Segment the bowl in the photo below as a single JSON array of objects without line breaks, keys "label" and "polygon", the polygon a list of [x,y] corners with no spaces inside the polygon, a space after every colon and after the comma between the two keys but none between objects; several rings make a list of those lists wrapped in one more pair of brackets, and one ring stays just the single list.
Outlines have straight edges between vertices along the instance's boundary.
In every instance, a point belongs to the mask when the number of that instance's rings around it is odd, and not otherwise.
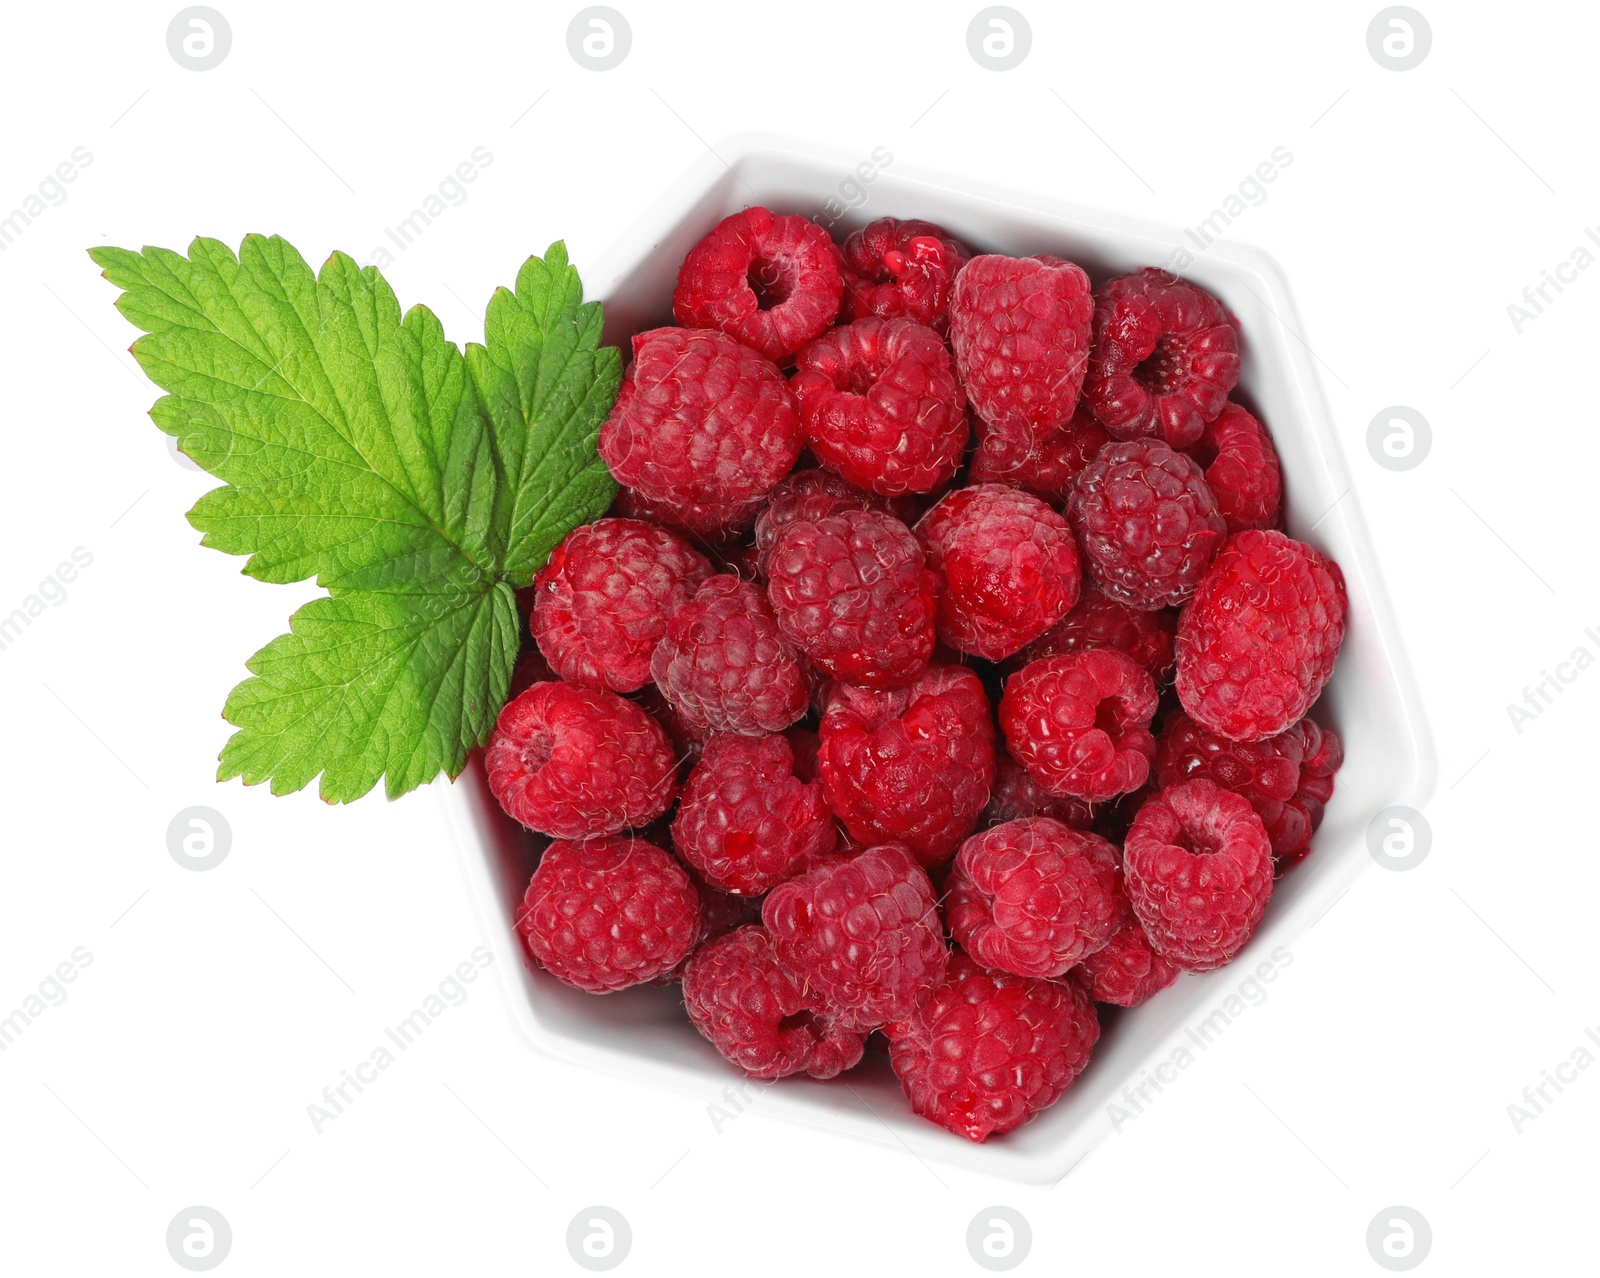
[{"label": "bowl", "polygon": [[1082,264],[1095,282],[1142,265],[1167,265],[1219,296],[1238,318],[1244,338],[1239,396],[1268,424],[1281,457],[1288,531],[1341,563],[1349,592],[1348,632],[1338,665],[1313,714],[1343,737],[1346,759],[1310,857],[1279,882],[1259,931],[1234,963],[1206,975],[1187,975],[1138,1009],[1103,1009],[1103,1034],[1089,1068],[1058,1103],[1013,1133],[975,1145],[912,1114],[884,1060],[872,1056],[857,1070],[827,1082],[792,1077],[770,1085],[751,1081],[722,1059],[688,1022],[676,987],[641,987],[597,998],[571,989],[531,965],[513,923],[540,844],[501,813],[476,759],[454,785],[439,787],[469,889],[489,938],[512,1019],[529,1047],[570,1063],[704,1097],[711,1131],[748,1108],[1026,1183],[1054,1183],[1102,1139],[1140,1117],[1166,1085],[1263,992],[1292,957],[1294,943],[1370,864],[1367,823],[1389,806],[1421,807],[1433,784],[1433,752],[1323,394],[1282,271],[1267,254],[1227,239],[1188,259],[1182,230],[908,168],[882,148],[861,157],[768,137],[730,139],[659,199],[602,263],[580,263],[590,294],[606,303],[605,341],[624,347],[636,331],[671,322],[670,298],[679,264],[692,246],[722,218],[753,203],[816,218],[838,239],[878,216],[919,217],[939,223],[976,251],[1058,254]]}]

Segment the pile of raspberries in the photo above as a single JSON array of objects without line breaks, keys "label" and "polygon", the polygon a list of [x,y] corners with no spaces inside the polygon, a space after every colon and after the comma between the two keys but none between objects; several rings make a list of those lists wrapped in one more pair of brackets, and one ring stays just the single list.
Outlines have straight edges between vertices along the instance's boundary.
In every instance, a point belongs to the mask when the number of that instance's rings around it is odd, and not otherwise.
[{"label": "pile of raspberries", "polygon": [[690,1021],[730,1061],[754,1078],[831,1077],[859,1064],[875,1033],[915,1112],[973,1141],[1012,1130],[1058,1099],[1084,1069],[1100,1033],[1096,1004],[1135,1007],[1187,972],[1217,969],[1245,947],[1282,873],[1307,854],[1343,756],[1338,736],[1305,716],[1329,678],[1345,629],[1346,591],[1338,565],[1281,531],[1281,471],[1269,432],[1232,399],[1240,366],[1238,323],[1214,296],[1152,268],[1101,282],[1062,257],[976,254],[930,222],[883,218],[836,243],[814,222],[754,207],[722,220],[686,257],[671,301],[676,325],[641,332],[598,449],[622,488],[612,514],[567,535],[528,592],[531,637],[485,758],[489,785],[510,817],[549,838],[517,919],[533,959],[560,981],[597,995],[647,982],[679,982]]}]

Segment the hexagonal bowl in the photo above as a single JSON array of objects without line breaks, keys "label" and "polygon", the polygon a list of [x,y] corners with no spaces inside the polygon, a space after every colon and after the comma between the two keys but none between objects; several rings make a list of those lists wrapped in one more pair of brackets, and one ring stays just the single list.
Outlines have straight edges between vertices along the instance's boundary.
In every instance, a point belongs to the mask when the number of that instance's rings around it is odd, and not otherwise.
[{"label": "hexagonal bowl", "polygon": [[752,203],[815,217],[840,238],[867,221],[886,215],[924,218],[941,224],[977,251],[1057,254],[1081,263],[1095,281],[1147,264],[1172,266],[1222,299],[1238,317],[1245,340],[1239,395],[1269,424],[1283,464],[1288,531],[1334,557],[1345,571],[1350,603],[1348,633],[1336,672],[1314,713],[1345,740],[1346,761],[1310,858],[1280,882],[1258,932],[1236,963],[1204,976],[1187,975],[1142,1007],[1125,1012],[1104,1008],[1102,1037],[1090,1066],[1061,1101],[1016,1132],[974,1145],[911,1114],[886,1063],[871,1056],[860,1069],[826,1083],[798,1077],[770,1085],[750,1083],[689,1026],[676,987],[648,987],[596,998],[570,989],[530,965],[513,923],[538,845],[502,814],[476,761],[454,786],[440,788],[469,888],[491,942],[512,1018],[529,1046],[565,1061],[703,1097],[710,1132],[750,1108],[1022,1182],[1052,1183],[1156,1095],[1143,1081],[1181,1046],[1212,1041],[1268,974],[1274,978],[1298,938],[1370,863],[1365,834],[1370,817],[1389,805],[1423,806],[1434,781],[1433,751],[1327,409],[1285,278],[1274,261],[1258,249],[1218,242],[1188,264],[1175,252],[1189,241],[1176,229],[907,168],[882,149],[859,157],[782,139],[731,139],[659,199],[603,263],[582,266],[590,293],[606,303],[606,340],[625,347],[632,332],[671,321],[670,298],[679,264],[691,246],[721,218]]}]

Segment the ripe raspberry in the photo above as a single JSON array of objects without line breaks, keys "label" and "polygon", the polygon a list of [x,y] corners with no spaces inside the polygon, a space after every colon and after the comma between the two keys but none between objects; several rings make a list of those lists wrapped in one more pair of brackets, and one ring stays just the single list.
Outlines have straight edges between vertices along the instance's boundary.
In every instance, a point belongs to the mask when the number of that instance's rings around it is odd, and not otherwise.
[{"label": "ripe raspberry", "polygon": [[791,875],[808,856],[831,851],[837,843],[836,828],[818,782],[797,779],[793,749],[782,735],[758,737],[727,734],[711,738],[689,778],[672,829],[673,844],[681,857],[715,887],[734,894],[760,895]]},{"label": "ripe raspberry", "polygon": [[1047,656],[1079,652],[1094,648],[1112,648],[1126,653],[1146,669],[1159,684],[1172,680],[1177,610],[1155,611],[1136,609],[1106,595],[1092,583],[1086,583],[1076,605],[1063,618],[1019,653],[1020,665]]},{"label": "ripe raspberry", "polygon": [[561,981],[591,993],[605,993],[648,981],[671,970],[688,954],[700,931],[700,902],[687,873],[669,854],[640,838],[612,837],[573,842],[558,840],[547,846],[528,886],[517,925],[535,959]]},{"label": "ripe raspberry", "polygon": [[1080,799],[1052,795],[1036,782],[1027,771],[1002,751],[996,757],[996,775],[989,802],[982,817],[985,828],[1028,817],[1048,817],[1078,830],[1090,830],[1096,817],[1092,806]]},{"label": "ripe raspberry", "polygon": [[959,951],[951,956],[946,980],[917,1015],[888,1027],[892,1067],[916,1113],[974,1142],[1015,1129],[1059,1099],[1086,1067],[1100,1032],[1095,1008],[1086,991],[1075,981],[1042,980],[982,969],[971,957]]},{"label": "ripe raspberry", "polygon": [[882,218],[850,234],[842,249],[844,288],[842,315],[846,321],[872,316],[887,318],[905,317],[930,327],[943,336],[948,326],[948,303],[955,276],[969,256],[968,250],[941,228],[925,221]]},{"label": "ripe raspberry", "polygon": [[723,220],[690,251],[681,267],[673,297],[675,322],[689,328],[720,330],[774,362],[783,363],[804,344],[824,331],[838,314],[843,286],[838,249],[824,229],[798,215],[777,216],[763,207],[750,207]]},{"label": "ripe raspberry", "polygon": [[1158,705],[1158,693],[1148,673],[1125,653],[1112,649],[1092,649],[1082,652],[1044,658],[1031,663],[1006,681],[998,715],[1009,751],[1047,791],[1097,802],[1136,789],[1147,780],[1156,745],[1149,727]]},{"label": "ripe raspberry", "polygon": [[1026,439],[1071,420],[1084,380],[1093,306],[1088,276],[1073,263],[1046,254],[1024,259],[990,254],[973,257],[959,272],[950,303],[950,338],[961,380],[978,415],[994,430],[1014,439]]},{"label": "ripe raspberry", "polygon": [[1180,604],[1194,592],[1226,535],[1226,525],[1198,464],[1156,439],[1109,443],[1078,477],[1067,510],[1084,556],[1086,570],[1106,594],[1136,608],[1153,609]]},{"label": "ripe raspberry", "polygon": [[1323,806],[1332,792],[1333,776],[1342,762],[1342,748],[1336,735],[1306,718],[1277,736],[1257,741],[1235,742],[1202,728],[1180,710],[1168,717],[1158,741],[1156,765],[1159,782],[1163,787],[1201,776],[1244,796],[1263,822],[1281,868],[1300,859],[1309,848],[1311,836],[1320,823]]},{"label": "ripe raspberry", "polygon": [[1278,734],[1303,717],[1328,681],[1343,638],[1347,596],[1339,567],[1312,548],[1275,531],[1246,530],[1229,538],[1181,615],[1177,632],[1176,687],[1184,708],[1197,723],[1233,740],[1256,740]]},{"label": "ripe raspberry", "polygon": [[1066,520],[1035,496],[1000,484],[981,484],[951,492],[917,523],[916,532],[939,583],[938,628],[940,639],[955,648],[993,661],[1008,656],[1049,628],[1073,606],[1080,590],[1081,570],[1076,546]]},{"label": "ripe raspberry", "polygon": [[1212,491],[1229,533],[1273,527],[1278,517],[1281,489],[1281,471],[1275,448],[1262,424],[1242,406],[1227,402],[1218,417],[1206,426],[1200,441],[1190,454],[1203,466],[1207,485]]},{"label": "ripe raspberry", "polygon": [[782,730],[806,714],[809,691],[794,651],[782,635],[760,588],[726,574],[707,579],[691,600],[673,614],[651,660],[655,683],[681,715],[719,731],[755,735]]},{"label": "ripe raspberry", "polygon": [[791,385],[808,443],[820,462],[856,486],[889,496],[931,490],[950,480],[959,468],[968,437],[964,396],[941,337],[930,328],[911,320],[868,317],[831,330],[801,349]]},{"label": "ripe raspberry", "polygon": [[943,979],[947,955],[931,882],[904,846],[885,843],[846,860],[824,864],[773,889],[763,904],[763,918],[779,958],[818,1009],[840,1026],[865,1031],[913,1015]]},{"label": "ripe raspberry", "polygon": [[945,915],[953,940],[988,969],[1041,978],[1060,976],[1105,944],[1130,915],[1115,848],[1104,839],[1042,816],[1002,824],[969,838],[958,853],[946,888]]},{"label": "ripe raspberry", "polygon": [[650,680],[650,655],[665,630],[666,620],[712,572],[710,563],[671,531],[633,520],[608,518],[575,529],[555,550],[536,578],[530,631],[556,672],[565,679],[622,692],[634,691]]},{"label": "ripe raspberry", "polygon": [[767,559],[778,535],[789,522],[796,520],[814,520],[848,509],[888,510],[888,499],[854,486],[832,471],[817,467],[794,471],[775,487],[757,516],[754,530],[758,571],[765,577]]},{"label": "ripe raspberry", "polygon": [[1083,392],[1085,401],[1114,439],[1159,436],[1174,448],[1185,448],[1199,441],[1204,425],[1218,416],[1239,375],[1238,335],[1224,306],[1207,292],[1158,268],[1148,268],[1111,280],[1095,293],[1092,347]]},{"label": "ripe raspberry", "polygon": [[964,667],[933,665],[910,687],[877,692],[841,684],[832,688],[820,728],[819,770],[829,805],[855,839],[865,845],[891,841],[906,844],[925,868],[947,861],[974,827],[986,804],[994,775],[994,735],[988,702],[978,677]]},{"label": "ripe raspberry", "polygon": [[978,445],[969,464],[968,483],[1005,483],[1036,495],[1059,508],[1065,504],[1077,476],[1109,440],[1103,428],[1080,403],[1069,422],[1026,435],[995,431],[980,419],[975,422]]},{"label": "ripe raspberry", "polygon": [[1246,943],[1262,916],[1273,887],[1273,863],[1267,831],[1246,799],[1203,778],[1163,789],[1143,804],[1129,831],[1124,848],[1125,886],[1134,911],[1155,950],[1186,971],[1208,971],[1229,962]]},{"label": "ripe raspberry", "polygon": [[660,327],[634,336],[633,355],[614,406],[599,434],[598,450],[617,481],[636,490],[648,509],[664,510],[672,523],[696,533],[711,533],[749,522],[764,495],[793,467],[803,446],[798,415],[786,381],[773,363],[721,333]]},{"label": "ripe raspberry", "polygon": [[840,1028],[827,1017],[808,1009],[800,985],[777,959],[769,932],[760,925],[749,925],[701,947],[689,960],[683,979],[684,1000],[691,1022],[727,1059],[752,1077],[771,1080],[802,1072],[819,1079],[831,1078],[859,1063],[864,1050],[865,1034]]},{"label": "ripe raspberry", "polygon": [[1095,1001],[1128,1008],[1141,1004],[1176,981],[1180,969],[1153,949],[1141,925],[1131,915],[1105,946],[1085,958],[1076,971]]},{"label": "ripe raspberry", "polygon": [[519,695],[502,709],[484,758],[489,785],[506,813],[527,827],[556,838],[569,839],[608,834],[645,825],[666,811],[677,793],[676,759],[662,728],[643,709],[613,693],[562,683],[539,683]]},{"label": "ripe raspberry", "polygon": [[916,680],[926,668],[934,646],[937,577],[924,566],[923,548],[902,522],[887,513],[842,506],[836,512],[815,519],[795,518],[784,524],[767,555],[768,597],[782,631],[814,664],[834,678],[869,688],[901,687]]}]

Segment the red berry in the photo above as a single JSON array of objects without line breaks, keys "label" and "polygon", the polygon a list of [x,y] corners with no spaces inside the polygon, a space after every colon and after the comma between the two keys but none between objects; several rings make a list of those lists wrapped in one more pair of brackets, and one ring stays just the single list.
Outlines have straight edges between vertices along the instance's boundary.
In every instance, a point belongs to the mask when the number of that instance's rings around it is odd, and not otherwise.
[{"label": "red berry", "polygon": [[975,1142],[1013,1130],[1058,1100],[1086,1066],[1100,1032],[1093,1001],[1076,981],[1043,980],[983,970],[972,958],[958,951],[951,958],[945,982],[915,1016],[888,1027],[891,1062],[915,1113]]},{"label": "red berry", "polygon": [[958,853],[946,888],[945,913],[953,940],[986,968],[1034,977],[1058,977],[1108,942],[1119,926],[1131,917],[1121,879],[1117,851],[1108,841],[1043,816],[1001,824],[968,839]]},{"label": "red berry", "polygon": [[854,839],[865,845],[891,841],[906,844],[924,866],[934,867],[949,859],[974,827],[986,804],[994,775],[994,741],[988,702],[978,677],[964,667],[933,665],[910,687],[878,692],[841,684],[832,687],[820,728],[819,770],[829,804]]},{"label": "red berry", "polygon": [[961,244],[936,225],[924,221],[881,218],[852,233],[842,247],[844,287],[843,317],[846,321],[871,316],[886,318],[904,317],[929,326],[942,335],[948,327],[947,307],[955,276],[970,255]]},{"label": "red berry", "polygon": [[673,299],[674,320],[685,327],[720,330],[779,364],[827,328],[839,312],[843,284],[838,250],[824,229],[798,215],[777,216],[763,207],[751,207],[724,219],[689,252],[681,267]]},{"label": "red berry", "polygon": [[889,496],[933,490],[953,477],[961,462],[968,436],[964,395],[941,337],[930,328],[911,320],[868,317],[831,330],[801,349],[791,383],[808,443],[820,462],[856,486]]},{"label": "red berry", "polygon": [[718,731],[753,735],[781,731],[805,714],[810,696],[795,651],[783,637],[761,589],[730,575],[717,575],[702,584],[692,599],[673,614],[652,658],[652,677],[668,700],[684,717]]},{"label": "red berry", "polygon": [[684,1002],[691,1022],[727,1059],[752,1077],[771,1080],[803,1072],[819,1079],[828,1079],[860,1062],[866,1040],[862,1033],[839,1028],[830,1019],[808,1008],[800,985],[777,958],[769,932],[760,925],[749,925],[702,946],[690,959],[683,975]]},{"label": "red berry", "polygon": [[790,473],[772,492],[756,518],[754,531],[758,570],[765,577],[767,558],[778,535],[789,522],[796,520],[814,520],[848,509],[888,510],[888,499],[854,486],[832,471],[817,467]]},{"label": "red berry", "polygon": [[978,415],[994,430],[1020,441],[1066,423],[1072,418],[1084,380],[1093,306],[1088,276],[1075,264],[1046,254],[1022,259],[990,254],[973,257],[959,272],[950,304],[950,338],[961,380]]},{"label": "red berry", "polygon": [[1204,466],[1206,481],[1215,498],[1229,533],[1273,527],[1278,517],[1281,489],[1281,475],[1278,457],[1267,431],[1248,410],[1230,401],[1215,420],[1207,425],[1192,455]]},{"label": "red berry", "polygon": [[766,558],[769,599],[782,631],[815,665],[835,679],[871,688],[901,687],[914,681],[926,667],[934,646],[936,576],[924,566],[924,549],[902,522],[887,513],[843,506],[835,512],[815,519],[795,518],[783,525]]},{"label": "red berry", "polygon": [[1113,649],[1092,649],[1083,652],[1044,658],[1030,663],[1006,681],[998,715],[1010,754],[1048,791],[1098,802],[1138,788],[1146,781],[1156,747],[1149,727],[1158,705],[1158,693],[1148,673],[1126,654]]},{"label": "red berry", "polygon": [[1127,835],[1124,850],[1125,886],[1135,913],[1154,949],[1179,967],[1191,971],[1208,971],[1229,962],[1246,943],[1262,916],[1273,887],[1273,860],[1267,832],[1248,800],[1203,778],[1165,788],[1144,803]]},{"label": "red berry", "polygon": [[1131,1008],[1144,1002],[1173,983],[1181,969],[1154,950],[1143,928],[1136,919],[1130,917],[1106,945],[1084,959],[1076,972],[1096,1002]]},{"label": "red berry", "polygon": [[1048,817],[1079,830],[1088,830],[1093,826],[1095,818],[1093,806],[1080,799],[1052,795],[1006,753],[998,752],[996,760],[996,774],[989,803],[983,814],[983,824],[989,827],[1027,817]]},{"label": "red berry", "polygon": [[565,679],[627,693],[650,681],[650,655],[665,630],[667,619],[713,571],[708,561],[671,532],[636,520],[608,518],[575,529],[558,545],[536,579],[530,630],[555,671]]},{"label": "red berry", "polygon": [[1108,441],[1107,433],[1080,403],[1069,422],[1026,435],[995,431],[979,418],[975,423],[978,445],[969,464],[968,483],[1005,483],[1036,495],[1058,507],[1065,505],[1076,477]]},{"label": "red berry", "polygon": [[611,692],[562,683],[536,683],[502,709],[484,759],[490,788],[507,813],[525,826],[556,838],[574,839],[644,826],[667,810],[677,792],[676,757],[661,727],[640,707]]},{"label": "red berry", "polygon": [[1238,335],[1223,305],[1204,290],[1159,268],[1144,268],[1136,273],[1111,280],[1095,292],[1093,338],[1083,392],[1085,401],[1114,439],[1159,436],[1176,449],[1197,443],[1205,424],[1217,416],[1239,377]]},{"label": "red berry", "polygon": [[733,894],[760,895],[791,875],[810,856],[831,851],[837,843],[836,828],[818,782],[798,779],[792,746],[781,734],[760,737],[725,734],[711,738],[690,775],[671,832],[677,852],[713,886]]},{"label": "red berry", "polygon": [[1166,609],[1155,611],[1136,609],[1111,598],[1091,583],[1085,583],[1077,604],[1063,618],[1019,653],[1021,664],[1047,656],[1079,652],[1094,648],[1114,648],[1127,654],[1145,668],[1159,684],[1172,680],[1177,610]]},{"label": "red berry", "polygon": [[1156,773],[1163,788],[1200,776],[1245,797],[1265,824],[1280,870],[1304,857],[1333,787],[1333,778],[1343,760],[1338,736],[1305,718],[1278,736],[1250,742],[1232,741],[1202,728],[1180,710],[1168,716],[1157,744]]},{"label": "red berry", "polygon": [[1304,716],[1330,677],[1344,634],[1346,591],[1339,567],[1312,548],[1276,531],[1247,530],[1229,538],[1181,615],[1177,632],[1176,688],[1184,708],[1196,723],[1233,740],[1255,740],[1278,735]]},{"label": "red berry", "polygon": [[943,978],[947,955],[931,882],[905,847],[886,843],[844,860],[830,861],[774,888],[763,904],[763,918],[779,958],[821,1012],[843,1027],[867,1030],[913,1015]]},{"label": "red berry", "polygon": [[613,408],[599,434],[598,451],[618,482],[636,490],[647,511],[663,511],[669,522],[695,533],[712,533],[741,524],[747,527],[762,499],[795,464],[803,445],[797,412],[786,381],[773,363],[721,333],[660,327],[633,338],[633,356]]},{"label": "red berry", "polygon": [[919,521],[915,530],[939,583],[938,628],[940,639],[955,648],[993,661],[1010,655],[1058,621],[1077,601],[1082,574],[1078,555],[1068,522],[1036,496],[1003,485],[981,484],[951,492]]},{"label": "red berry", "polygon": [[648,981],[670,971],[688,954],[700,931],[700,900],[686,872],[669,854],[639,838],[615,837],[573,842],[558,840],[547,846],[526,891],[517,925],[535,959],[561,981],[591,993],[605,993]]},{"label": "red berry", "polygon": [[1107,595],[1136,608],[1153,609],[1180,604],[1193,593],[1225,537],[1226,524],[1196,462],[1156,439],[1109,443],[1078,477],[1067,508],[1083,554],[1087,572]]}]

